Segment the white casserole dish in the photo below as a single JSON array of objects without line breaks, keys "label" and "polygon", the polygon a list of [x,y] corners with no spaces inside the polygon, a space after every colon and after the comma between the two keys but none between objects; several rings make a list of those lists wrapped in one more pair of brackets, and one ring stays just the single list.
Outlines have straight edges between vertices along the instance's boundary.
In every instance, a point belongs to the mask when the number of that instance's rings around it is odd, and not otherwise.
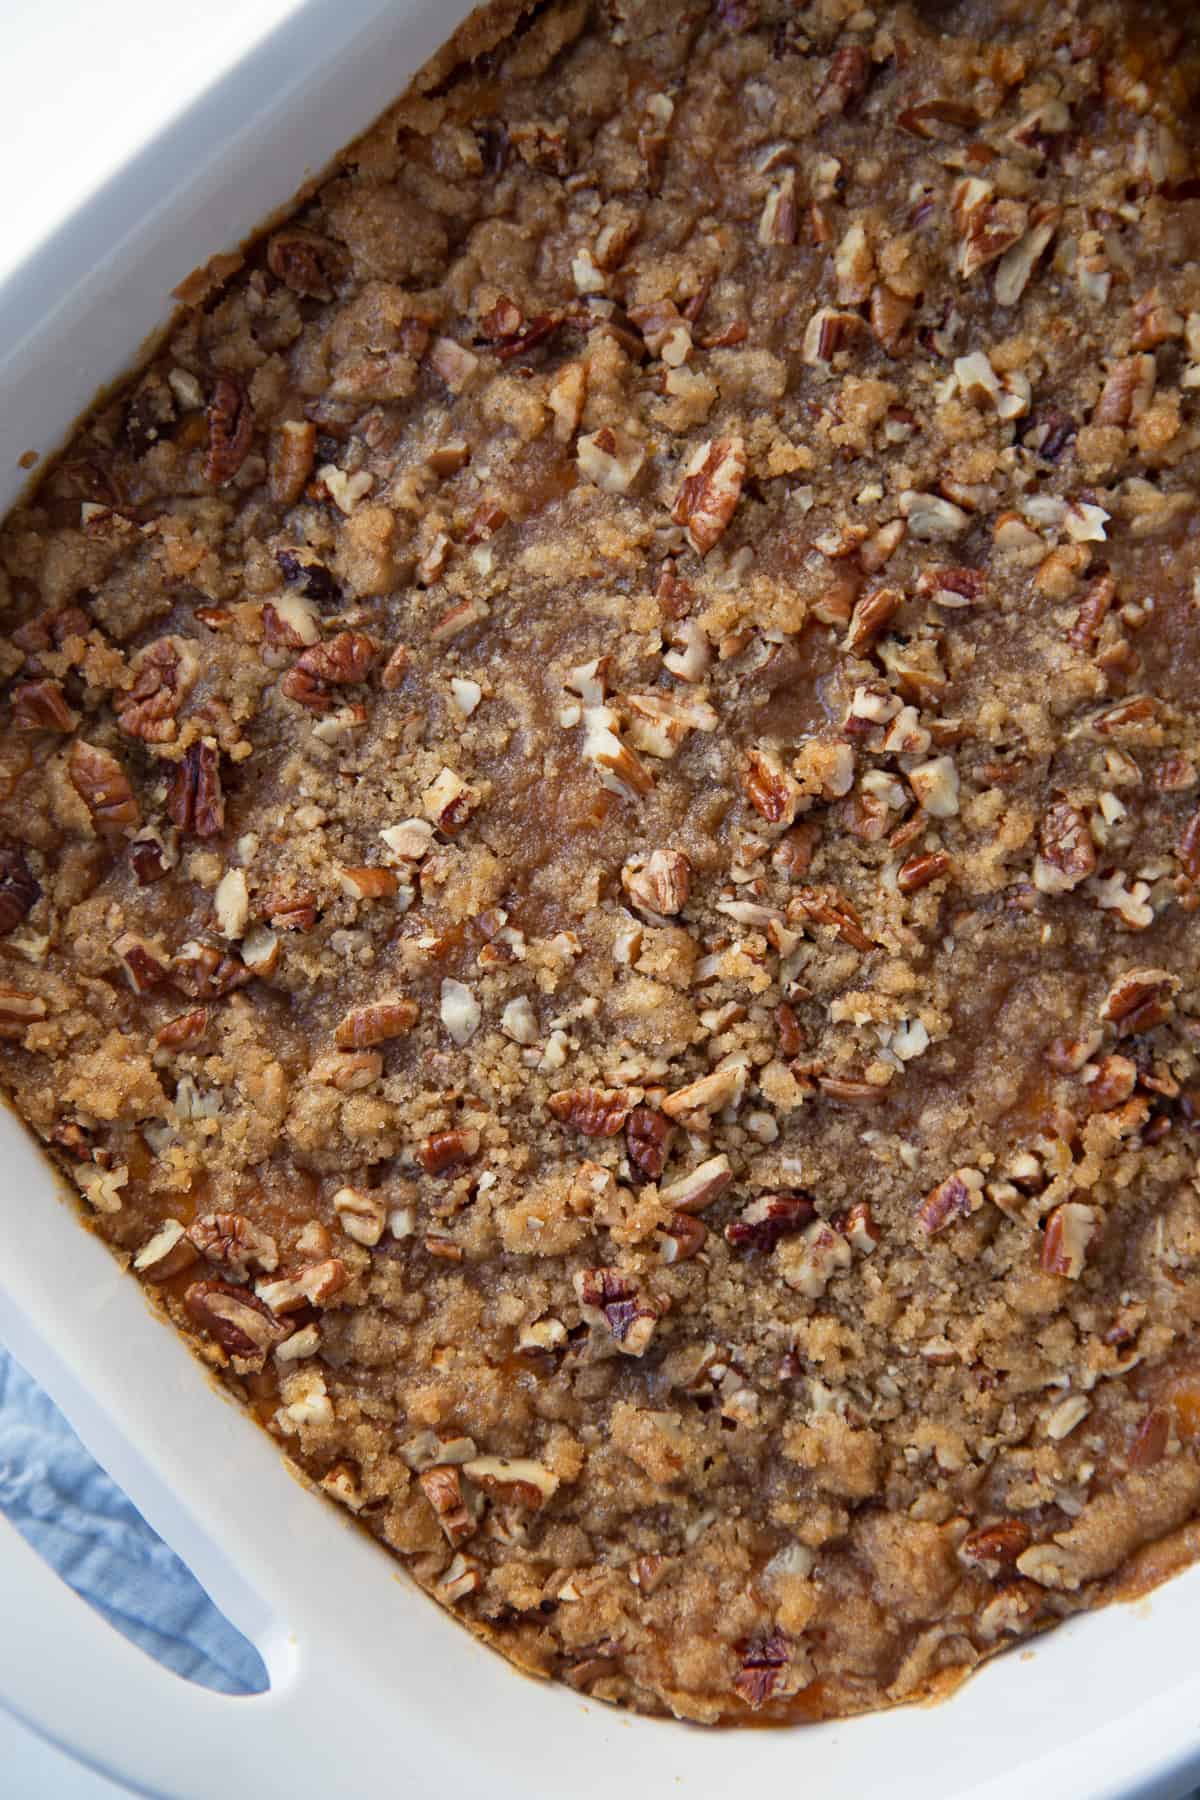
[{"label": "white casserole dish", "polygon": [[[0,1113],[0,1335],[54,1396],[89,1446],[265,1657],[271,1693],[237,1701],[186,1685],[142,1656],[78,1601],[0,1520],[0,1702],[77,1757],[149,1794],[203,1800],[230,1791],[296,1800],[390,1789],[514,1800],[540,1788],[581,1797],[807,1792],[832,1800],[886,1791],[890,1800],[995,1799],[1019,1789],[1058,1800],[1180,1796],[1200,1779],[1200,1684],[1192,1616],[1200,1591],[1196,1567],[1140,1605],[1114,1607],[994,1663],[945,1704],[797,1731],[713,1732],[629,1717],[520,1677],[424,1599],[382,1552],[290,1478],[267,1438],[213,1391],[205,1373],[63,1202],[45,1162],[12,1117]],[[374,117],[470,9],[459,0],[253,0],[242,17],[242,53],[197,94],[193,10],[127,0],[107,11],[108,81],[124,80],[123,31],[154,23],[128,67],[156,71],[153,108],[138,87],[134,115],[159,120],[157,133],[132,154],[116,132],[90,170],[51,163],[52,217],[36,203],[17,219],[22,256],[0,249],[0,390],[4,397],[0,506],[8,506],[25,479],[18,456],[54,448],[101,381],[115,377],[170,308],[169,289],[209,254],[232,246]],[[56,90],[95,75],[91,16],[81,0],[58,0]],[[29,83],[7,95],[6,137],[32,144],[41,98]],[[238,14],[228,1],[214,11],[226,36]]]}]

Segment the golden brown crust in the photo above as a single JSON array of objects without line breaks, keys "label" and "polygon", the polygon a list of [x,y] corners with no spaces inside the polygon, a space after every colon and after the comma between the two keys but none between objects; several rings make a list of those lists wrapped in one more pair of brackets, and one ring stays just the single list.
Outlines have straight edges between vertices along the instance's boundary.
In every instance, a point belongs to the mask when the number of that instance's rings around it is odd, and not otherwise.
[{"label": "golden brown crust", "polygon": [[1160,9],[974,1],[937,11],[747,0],[558,1],[479,15],[285,225],[198,285],[161,354],[92,417],[0,537],[7,722],[0,754],[0,1030],[5,1088],[75,1181],[97,1227],[306,1474],[405,1561],[423,1586],[517,1662],[606,1699],[704,1721],[821,1718],[941,1692],[995,1650],[1190,1559],[1200,1497],[1197,883],[1196,524],[1200,326],[1192,28]]}]

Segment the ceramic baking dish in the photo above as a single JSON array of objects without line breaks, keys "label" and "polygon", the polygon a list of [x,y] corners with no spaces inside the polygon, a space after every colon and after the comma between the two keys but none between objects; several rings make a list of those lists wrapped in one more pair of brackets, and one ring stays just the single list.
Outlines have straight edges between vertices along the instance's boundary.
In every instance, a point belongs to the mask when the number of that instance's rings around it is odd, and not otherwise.
[{"label": "ceramic baking dish", "polygon": [[[141,1655],[77,1600],[0,1520],[0,1702],[79,1758],[149,1794],[201,1800],[233,1790],[264,1800],[385,1792],[517,1800],[539,1790],[596,1799],[803,1792],[832,1800],[886,1792],[891,1800],[971,1796],[1179,1796],[1200,1779],[1200,1673],[1193,1643],[1200,1568],[1190,1570],[1145,1602],[1084,1618],[988,1667],[945,1704],[795,1731],[712,1732],[629,1717],[520,1677],[417,1592],[385,1554],[290,1477],[271,1442],[214,1390],[204,1371],[60,1197],[53,1174],[13,1118],[0,1112],[0,1335],[58,1401],[83,1438],[264,1657],[272,1688],[259,1698],[231,1699],[183,1683]],[[212,253],[232,246],[373,118],[470,9],[462,0],[260,0],[246,6],[242,51],[197,95],[190,56],[197,11],[118,0],[106,29],[140,14],[154,23],[155,135],[113,169],[52,168],[56,212],[25,208],[20,256],[0,248],[0,506],[20,490],[22,452],[52,450],[101,381],[117,375],[168,311],[170,288]],[[81,0],[59,0],[57,83],[92,75],[91,20]],[[40,96],[29,84],[7,104],[25,107],[34,121]],[[122,81],[126,64],[108,48],[109,80]],[[222,29],[237,15],[223,0]]]}]

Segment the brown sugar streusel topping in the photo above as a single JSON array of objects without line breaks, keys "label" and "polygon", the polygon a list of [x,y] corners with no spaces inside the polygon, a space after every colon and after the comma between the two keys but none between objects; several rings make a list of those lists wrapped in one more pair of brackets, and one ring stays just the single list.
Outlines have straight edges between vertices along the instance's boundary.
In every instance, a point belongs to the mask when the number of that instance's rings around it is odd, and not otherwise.
[{"label": "brown sugar streusel topping", "polygon": [[448,78],[421,82],[224,284],[202,283],[163,351],[87,424],[3,534],[5,728],[0,753],[3,1079],[18,1109],[75,1179],[89,1217],[304,1472],[401,1558],[426,1590],[516,1661],[604,1699],[699,1720],[819,1718],[939,1691],[986,1656],[1191,1555],[1200,1507],[1200,1084],[1197,484],[1200,437],[1200,177],[1195,156],[1198,27],[1175,7],[987,0],[924,8],[749,0],[552,0]]}]

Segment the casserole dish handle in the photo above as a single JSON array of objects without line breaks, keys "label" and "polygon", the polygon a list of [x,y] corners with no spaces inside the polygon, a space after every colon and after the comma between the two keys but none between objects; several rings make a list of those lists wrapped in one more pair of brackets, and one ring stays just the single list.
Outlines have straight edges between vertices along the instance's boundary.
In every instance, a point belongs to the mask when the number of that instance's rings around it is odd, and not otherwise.
[{"label": "casserole dish handle", "polygon": [[252,1784],[257,1795],[338,1791],[339,1733],[336,1670],[318,1674],[293,1638],[280,1631],[258,1645],[273,1684],[264,1694],[241,1697],[220,1694],[173,1675],[123,1637],[83,1601],[41,1559],[7,1520],[0,1516],[0,1689],[5,1703],[24,1723],[87,1765],[156,1800],[197,1800]]}]

